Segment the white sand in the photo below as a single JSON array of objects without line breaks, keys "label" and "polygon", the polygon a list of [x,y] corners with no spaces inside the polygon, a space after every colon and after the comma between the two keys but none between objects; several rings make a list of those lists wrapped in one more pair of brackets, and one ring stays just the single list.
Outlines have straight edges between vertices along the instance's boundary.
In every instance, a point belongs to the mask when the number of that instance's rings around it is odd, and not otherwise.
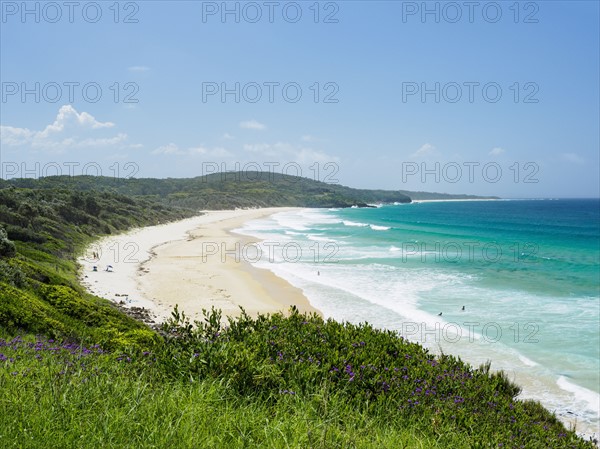
[{"label": "white sand", "polygon": [[[209,243],[211,248],[226,246],[230,249],[253,240],[241,235],[231,234],[229,230],[241,227],[245,221],[266,217],[291,208],[265,208],[245,210],[211,211],[199,216],[172,223],[137,229],[123,234],[103,238],[89,247],[84,256],[79,259],[81,266],[81,283],[93,294],[117,302],[123,302],[126,307],[145,307],[160,321],[169,316],[175,304],[193,319],[201,318],[202,309],[209,309],[213,306],[223,310],[223,315],[238,315],[240,305],[250,314],[286,311],[293,303],[302,311],[315,312],[302,292],[268,270],[258,269],[232,254],[226,256],[219,251],[212,255],[206,255]],[[99,257],[94,259],[94,251]]]}]

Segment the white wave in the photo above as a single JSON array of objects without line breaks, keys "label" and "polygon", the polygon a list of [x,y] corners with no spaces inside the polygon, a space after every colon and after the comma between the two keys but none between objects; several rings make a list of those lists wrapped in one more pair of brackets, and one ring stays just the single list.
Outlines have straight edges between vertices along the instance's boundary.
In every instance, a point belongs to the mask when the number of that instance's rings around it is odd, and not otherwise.
[{"label": "white wave", "polygon": [[596,418],[600,418],[600,394],[583,387],[574,384],[568,381],[564,376],[560,376],[556,383],[560,388],[573,394],[577,400],[587,404],[587,408],[596,414]]},{"label": "white wave", "polygon": [[327,224],[337,224],[340,222],[340,218],[336,217],[336,215],[322,209],[304,209],[294,212],[288,214],[294,214],[304,225],[312,228],[314,225]]},{"label": "white wave", "polygon": [[342,222],[345,226],[356,227],[366,227],[370,225],[366,223],[364,223],[356,222],[348,220],[343,220]]},{"label": "white wave", "polygon": [[242,227],[231,230],[236,233],[253,232],[270,231],[274,229],[272,222],[268,219],[255,219],[257,220],[252,220],[244,223]]},{"label": "white wave", "polygon": [[292,229],[298,231],[305,231],[309,229],[309,228],[305,226],[307,220],[304,219],[304,218],[292,213],[281,213],[272,216],[280,228],[284,228]]},{"label": "white wave", "polygon": [[335,240],[315,234],[308,234],[307,238],[312,241],[335,242]]},{"label": "white wave", "polygon": [[391,229],[389,228],[391,227],[383,226],[373,225],[369,225],[372,230],[383,231]]},{"label": "white wave", "polygon": [[539,365],[535,362],[526,357],[521,354],[519,354],[518,357],[521,362],[530,367],[538,366]]}]

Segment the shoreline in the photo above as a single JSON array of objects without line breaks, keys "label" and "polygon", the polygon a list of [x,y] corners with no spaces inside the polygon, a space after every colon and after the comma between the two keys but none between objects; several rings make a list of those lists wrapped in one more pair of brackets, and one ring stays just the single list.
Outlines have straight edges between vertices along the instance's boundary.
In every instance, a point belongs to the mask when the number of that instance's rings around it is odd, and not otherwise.
[{"label": "shoreline", "polygon": [[[158,321],[163,321],[170,316],[175,304],[192,320],[203,318],[202,309],[210,310],[212,306],[223,311],[223,317],[239,315],[241,305],[249,315],[280,312],[286,313],[291,305],[296,305],[300,312],[319,313],[310,303],[299,288],[295,287],[269,270],[255,267],[234,252],[236,248],[260,240],[230,232],[247,221],[268,217],[275,213],[293,210],[298,208],[264,208],[256,209],[217,211],[204,211],[202,215],[171,223],[135,229],[119,235],[104,237],[89,246],[84,256],[80,257],[80,283],[91,293],[114,302],[127,309],[143,308]],[[93,259],[94,251],[99,257]]]},{"label": "shoreline", "polygon": [[[475,367],[492,359],[492,371],[503,370],[524,390],[519,399],[531,399],[540,400],[548,410],[553,410],[566,426],[577,425],[579,435],[596,437],[600,434],[597,424],[597,409],[592,405],[598,393],[591,389],[579,389],[579,384],[573,384],[572,388],[576,388],[579,394],[564,388],[565,379],[560,386],[545,367],[524,357],[521,352],[504,346],[492,345],[488,347],[478,347],[463,335],[468,342],[462,341],[457,346],[449,343],[442,348],[445,353],[459,356]],[[388,303],[384,304],[380,303],[364,291],[349,289],[349,285],[331,282],[333,278],[325,267],[321,277],[314,277],[313,273],[302,270],[302,264],[298,266],[282,263],[272,268],[278,275],[303,289],[314,305],[320,309],[326,318],[331,318],[339,322],[350,322],[356,324],[365,321],[381,329],[402,330],[405,322],[410,325],[419,324],[417,335],[423,335],[423,329],[439,329],[433,334],[443,339],[445,334],[441,327],[452,324],[457,317],[450,314],[450,323],[445,315],[443,319],[417,307],[408,310],[399,298],[395,303],[399,309]],[[270,231],[294,230],[303,228],[297,233],[307,235],[319,235],[321,239],[327,236],[314,229],[321,228],[310,221],[309,216],[287,217],[279,223],[271,223],[271,228],[259,223],[248,233],[257,237],[272,235]],[[427,344],[427,338],[420,337],[411,340],[439,355],[436,344]],[[396,321],[387,320],[390,310],[405,317]],[[418,285],[421,280],[414,278],[408,280],[408,285]],[[369,282],[363,277],[354,277],[356,283]],[[323,290],[336,289],[337,293],[322,293]],[[287,228],[284,222],[292,222],[293,226]],[[407,326],[406,330],[410,333],[411,326]],[[357,296],[360,300],[355,300],[352,296]],[[356,306],[364,300],[364,305]],[[482,345],[487,340],[481,338]],[[277,240],[276,234],[272,239]]]},{"label": "shoreline", "polygon": [[[300,288],[294,286],[283,277],[277,276],[269,269],[255,267],[246,261],[235,262],[235,243],[242,245],[260,241],[260,238],[231,231],[242,227],[244,222],[268,217],[279,212],[301,210],[301,208],[271,208],[231,211],[212,211],[204,215],[183,221],[188,223],[186,230],[176,235],[178,222],[159,226],[164,228],[161,235],[162,240],[148,248],[148,257],[135,265],[134,274],[135,288],[129,291],[132,302],[129,306],[143,307],[142,302],[147,301],[147,308],[161,319],[169,317],[173,306],[179,303],[179,309],[192,319],[202,319],[202,308],[209,309],[213,306],[222,310],[224,316],[239,316],[238,299],[242,299],[242,305],[250,316],[260,313],[286,312],[293,303],[302,311],[321,313],[312,306]],[[567,425],[577,424],[577,433],[585,437],[598,435],[598,428],[581,422],[582,416],[570,416],[555,409],[560,420]],[[226,243],[226,258],[222,261],[220,251],[203,261],[201,247],[202,243]],[[504,368],[519,385],[528,389],[536,386],[522,377],[515,379],[519,370],[510,365]],[[148,227],[129,232],[129,244]],[[499,360],[492,359],[494,370],[499,369]],[[121,297],[107,297],[117,303]],[[128,248],[121,246],[122,257]],[[120,236],[115,236],[107,240],[117,240]],[[520,398],[535,398],[527,394]],[[552,410],[547,401],[545,407]]]}]

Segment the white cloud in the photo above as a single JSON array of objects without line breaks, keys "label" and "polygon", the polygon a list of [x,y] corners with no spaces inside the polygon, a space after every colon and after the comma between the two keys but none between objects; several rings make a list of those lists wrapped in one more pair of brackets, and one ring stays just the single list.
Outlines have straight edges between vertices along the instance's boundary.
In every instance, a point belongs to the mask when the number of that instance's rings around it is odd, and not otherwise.
[{"label": "white cloud", "polygon": [[307,147],[295,145],[285,142],[278,142],[274,144],[265,143],[249,144],[243,145],[243,149],[248,152],[262,155],[283,163],[294,162],[303,165],[310,165],[315,162],[338,162],[339,158],[317,150]]},{"label": "white cloud", "polygon": [[305,164],[309,165],[315,162],[325,163],[330,162],[338,162],[340,158],[330,156],[323,152],[314,150],[309,148],[301,148],[296,154],[296,161],[301,164]]},{"label": "white cloud", "polygon": [[250,120],[248,121],[244,121],[240,122],[239,126],[243,129],[260,130],[264,130],[267,128],[266,125],[259,122],[255,120]]},{"label": "white cloud", "polygon": [[234,140],[235,138],[236,137],[228,133],[224,133],[222,137],[223,139],[228,140]]},{"label": "white cloud", "polygon": [[193,147],[188,149],[187,154],[197,154],[204,155],[208,154],[209,150],[206,148],[201,146],[199,147]]},{"label": "white cloud", "polygon": [[19,128],[7,126],[0,126],[0,141],[3,145],[12,146],[17,146],[25,144],[31,141],[34,134],[35,133],[26,128]]},{"label": "white cloud", "polygon": [[129,66],[127,70],[131,72],[146,72],[150,70],[150,68],[146,66]]},{"label": "white cloud", "polygon": [[244,144],[242,148],[246,151],[254,153],[260,153],[267,156],[278,156],[279,154],[274,145],[263,143],[259,144]]},{"label": "white cloud", "polygon": [[225,158],[233,156],[229,151],[222,147],[208,148],[201,146],[199,147],[189,148],[186,154],[193,155],[199,155],[217,157]]},{"label": "white cloud", "polygon": [[582,157],[575,153],[564,153],[561,155],[563,159],[569,162],[577,164],[583,164],[585,161]]},{"label": "white cloud", "polygon": [[420,147],[417,151],[410,155],[411,157],[420,158],[426,157],[437,153],[436,148],[432,145],[428,143],[426,143]]},{"label": "white cloud", "polygon": [[60,109],[54,122],[46,127],[43,131],[39,133],[39,137],[45,138],[54,133],[58,133],[64,131],[66,127],[73,126],[84,128],[94,129],[110,128],[116,126],[111,122],[99,122],[91,115],[86,112],[79,113],[70,105],[63,105]]},{"label": "white cloud", "polygon": [[173,143],[169,143],[169,144],[161,146],[152,151],[152,154],[158,154],[173,155],[171,154],[177,155],[181,155],[185,154],[185,152],[180,150],[178,146],[177,145]]},{"label": "white cloud", "polygon": [[53,153],[64,153],[72,149],[78,149],[92,147],[112,147],[121,148],[125,145],[128,138],[126,134],[122,133],[110,136],[98,135],[99,132],[105,134],[107,130],[116,126],[111,122],[101,122],[87,112],[78,112],[72,105],[65,105],[60,108],[54,121],[42,130],[38,131],[8,126],[0,126],[0,144],[8,146],[28,148]]},{"label": "white cloud", "polygon": [[323,143],[327,142],[327,140],[313,135],[308,134],[306,135],[302,135],[300,139],[302,142],[313,143]]},{"label": "white cloud", "polygon": [[169,143],[169,144],[161,146],[152,151],[152,154],[156,154],[182,156],[195,156],[200,155],[204,156],[219,157],[223,158],[233,156],[229,151],[222,147],[208,148],[201,146],[188,148],[185,150],[181,149],[174,143]]},{"label": "white cloud", "polygon": [[210,155],[212,156],[225,158],[226,157],[233,157],[233,154],[224,148],[220,147],[216,147],[218,148],[215,148],[210,151]]},{"label": "white cloud", "polygon": [[502,154],[506,152],[505,151],[504,149],[499,147],[494,147],[489,153],[489,155],[493,156],[497,156]]},{"label": "white cloud", "polygon": [[88,138],[83,140],[78,143],[79,146],[84,147],[99,147],[112,146],[123,143],[127,140],[127,135],[123,133],[119,133],[117,136],[106,138],[100,138],[96,139]]}]

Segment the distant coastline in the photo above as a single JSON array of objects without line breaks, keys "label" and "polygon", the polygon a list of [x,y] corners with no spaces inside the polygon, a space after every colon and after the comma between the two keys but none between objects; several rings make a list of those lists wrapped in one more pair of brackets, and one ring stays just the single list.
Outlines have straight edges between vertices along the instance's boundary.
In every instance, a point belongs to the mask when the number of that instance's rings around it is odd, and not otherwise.
[{"label": "distant coastline", "polygon": [[472,198],[464,199],[459,198],[455,199],[428,199],[416,200],[412,200],[412,203],[420,203],[441,202],[467,202],[490,201],[500,201],[503,199],[499,198]]}]

